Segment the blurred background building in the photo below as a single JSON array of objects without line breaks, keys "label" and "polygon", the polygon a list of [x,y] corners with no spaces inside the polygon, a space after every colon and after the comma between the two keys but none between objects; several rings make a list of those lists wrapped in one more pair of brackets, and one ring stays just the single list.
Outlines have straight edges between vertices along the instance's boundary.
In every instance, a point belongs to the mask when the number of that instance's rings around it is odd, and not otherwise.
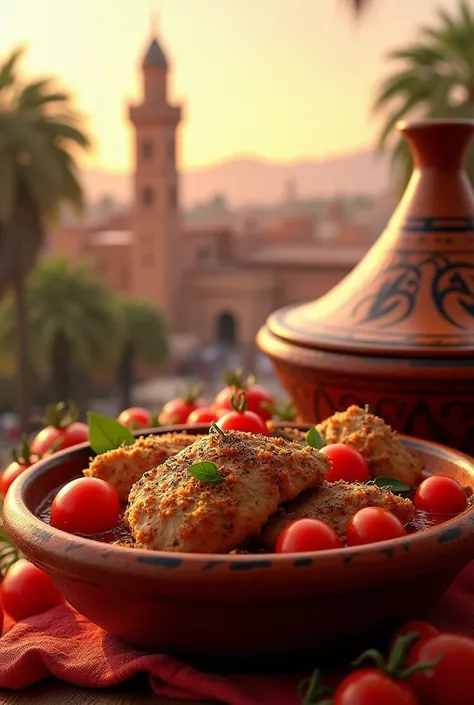
[{"label": "blurred background building", "polygon": [[317,298],[331,288],[355,266],[380,232],[393,206],[393,199],[342,198],[311,200],[299,199],[297,181],[288,179],[280,200],[274,207],[230,209],[223,196],[217,195],[210,202],[186,211],[180,207],[179,139],[177,135],[181,118],[181,106],[170,104],[168,97],[169,63],[157,37],[152,38],[141,63],[142,102],[129,107],[130,128],[134,133],[135,166],[133,180],[133,203],[125,207],[105,197],[90,208],[86,218],[59,227],[49,232],[46,251],[51,255],[65,254],[70,261],[89,261],[95,273],[115,292],[124,292],[148,300],[164,311],[172,332],[172,357],[178,364],[192,358],[203,366],[220,361],[222,367],[238,361],[255,365],[254,337],[269,313],[277,308]]}]

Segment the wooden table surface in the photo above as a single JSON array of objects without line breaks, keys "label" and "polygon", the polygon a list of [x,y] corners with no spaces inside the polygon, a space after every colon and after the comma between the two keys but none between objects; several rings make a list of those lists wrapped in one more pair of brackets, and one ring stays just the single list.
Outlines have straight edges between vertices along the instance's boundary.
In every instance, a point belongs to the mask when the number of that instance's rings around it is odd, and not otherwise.
[{"label": "wooden table surface", "polygon": [[[0,705],[197,705],[196,701],[172,700],[158,696],[152,691],[145,678],[139,678],[117,687],[104,690],[98,690],[79,688],[53,680],[48,681],[24,691],[8,691],[0,690]],[[209,702],[200,705],[211,705]]]}]

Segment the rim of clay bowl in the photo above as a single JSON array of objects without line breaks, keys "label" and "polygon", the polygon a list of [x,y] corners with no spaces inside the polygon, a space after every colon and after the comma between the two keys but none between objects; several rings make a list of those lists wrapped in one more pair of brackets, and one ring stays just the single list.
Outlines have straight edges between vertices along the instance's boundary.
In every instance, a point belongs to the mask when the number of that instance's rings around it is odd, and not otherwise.
[{"label": "rim of clay bowl", "polygon": [[[245,554],[211,554],[157,551],[108,544],[56,529],[43,521],[29,509],[27,496],[29,490],[39,478],[62,464],[65,460],[76,456],[93,454],[87,442],[58,452],[48,458],[39,461],[21,474],[12,484],[6,496],[3,508],[4,523],[8,533],[22,551],[22,546],[34,546],[37,561],[65,570],[73,563],[76,571],[81,568],[99,568],[102,574],[117,574],[118,569],[124,573],[130,572],[132,565],[143,574],[155,575],[157,568],[182,568],[177,572],[188,574],[202,571],[210,577],[216,574],[208,568],[219,565],[237,573],[253,568],[272,568],[286,571],[290,568],[317,564],[320,570],[329,570],[337,565],[372,562],[375,555],[399,548],[398,557],[411,555],[418,550],[424,553],[427,545],[431,544],[439,560],[451,551],[453,544],[470,543],[474,554],[474,502],[462,513],[436,526],[396,539],[359,546],[313,552],[279,554],[273,553]],[[460,452],[437,443],[399,434],[400,439],[412,450],[429,453],[456,465],[472,478],[472,485],[474,490],[474,459]],[[135,436],[183,431],[199,434],[208,432],[210,424],[195,425],[177,425],[133,431]],[[312,425],[281,422],[275,425],[280,428],[291,427],[305,431]],[[166,570],[161,573],[162,578],[168,573],[176,581],[176,572]],[[357,561],[350,560],[356,553]]]}]

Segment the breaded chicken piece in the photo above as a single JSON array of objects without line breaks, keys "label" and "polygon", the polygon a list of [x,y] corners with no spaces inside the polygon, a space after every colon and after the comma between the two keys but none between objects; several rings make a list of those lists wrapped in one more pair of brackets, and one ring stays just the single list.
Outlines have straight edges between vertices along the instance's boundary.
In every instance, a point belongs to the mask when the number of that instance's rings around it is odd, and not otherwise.
[{"label": "breaded chicken piece", "polygon": [[[137,547],[157,550],[208,553],[226,553],[240,547],[243,542],[260,529],[283,502],[293,499],[304,489],[318,485],[324,480],[330,467],[330,461],[315,449],[278,439],[236,431],[228,431],[223,434],[213,431],[174,457],[144,474],[131,490],[125,518]],[[196,479],[188,470],[192,465],[203,462],[213,463],[224,479],[218,485]]]},{"label": "breaded chicken piece", "polygon": [[[392,477],[404,482],[412,488],[416,482],[423,468],[422,462],[405,448],[394,431],[380,418],[363,410],[356,406],[351,406],[346,412],[338,412],[316,426],[322,437],[329,443],[347,443],[357,448],[367,460],[373,477],[382,476]],[[270,431],[273,435],[305,444],[307,431],[302,431],[296,428],[288,427],[282,428],[269,424]]]},{"label": "breaded chicken piece", "polygon": [[321,423],[316,427],[327,443],[345,443],[353,446],[367,459],[372,477],[385,476],[397,479],[411,487],[415,485],[421,474],[423,468],[423,464],[420,459],[412,454],[403,446],[396,433],[380,418],[354,405],[343,412],[338,412]]},{"label": "breaded chicken piece", "polygon": [[409,499],[405,499],[393,494],[389,491],[372,485],[354,484],[339,481],[332,483],[324,482],[318,487],[305,491],[275,514],[263,528],[256,538],[256,544],[270,551],[274,550],[278,537],[282,530],[295,520],[303,518],[319,519],[330,524],[341,538],[345,536],[347,525],[356,512],[363,508],[374,506],[385,508],[397,516],[403,524],[410,522],[414,515],[414,506]]},{"label": "breaded chicken piece", "polygon": [[95,457],[91,462],[88,468],[83,471],[84,476],[99,478],[105,480],[115,488],[122,502],[126,502],[132,485],[140,479],[144,472],[157,465],[162,463],[168,458],[176,454],[203,436],[175,432],[159,435],[153,435],[138,438],[133,444],[109,451]]},{"label": "breaded chicken piece", "polygon": [[303,431],[297,428],[291,427],[282,427],[277,425],[278,422],[268,421],[267,424],[271,436],[275,437],[279,437],[283,438],[287,440],[297,442],[306,445],[306,441],[307,431]]}]

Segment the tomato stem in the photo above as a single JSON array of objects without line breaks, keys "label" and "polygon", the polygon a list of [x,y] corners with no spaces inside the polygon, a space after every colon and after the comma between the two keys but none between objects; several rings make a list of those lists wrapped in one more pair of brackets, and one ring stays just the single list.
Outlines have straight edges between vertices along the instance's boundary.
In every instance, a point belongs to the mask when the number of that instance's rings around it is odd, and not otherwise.
[{"label": "tomato stem", "polygon": [[332,705],[332,701],[327,699],[321,702],[320,698],[325,694],[331,693],[331,689],[322,685],[321,680],[320,669],[315,669],[310,677],[303,679],[298,686],[298,695],[301,700],[301,705]]},{"label": "tomato stem", "polygon": [[408,653],[412,646],[419,640],[420,636],[418,632],[410,632],[397,638],[391,650],[387,663],[386,670],[387,674],[393,677],[399,678],[401,673],[406,665]]},{"label": "tomato stem", "polygon": [[244,413],[247,408],[247,403],[245,391],[239,389],[232,395],[231,400],[232,409],[238,413]]},{"label": "tomato stem", "polygon": [[261,407],[271,413],[273,418],[280,421],[285,421],[292,422],[296,421],[297,417],[297,412],[292,402],[291,401],[280,405],[272,404],[269,402],[262,402]]},{"label": "tomato stem", "polygon": [[227,371],[224,375],[224,381],[228,387],[234,387],[237,389],[245,390],[249,387],[255,384],[255,377],[249,374],[245,380],[243,376],[243,371],[240,367],[239,369],[232,371]]},{"label": "tomato stem", "polygon": [[64,443],[64,438],[65,437],[61,436],[55,440],[49,447],[45,453],[44,455],[48,455],[49,456],[55,453],[60,450]]},{"label": "tomato stem", "polygon": [[159,411],[151,415],[150,423],[150,427],[159,427],[160,425],[159,419],[160,413]]},{"label": "tomato stem", "polygon": [[21,435],[21,440],[17,448],[12,449],[12,456],[14,461],[21,465],[26,465],[30,463],[31,459],[31,452],[27,434],[25,433]]},{"label": "tomato stem", "polygon": [[411,648],[420,638],[420,634],[414,631],[398,637],[389,656],[387,667],[388,675],[399,680],[404,680],[416,673],[424,671],[434,667],[443,659],[441,653],[435,661],[418,663],[410,667],[406,667],[408,656]]},{"label": "tomato stem", "polygon": [[364,652],[354,661],[350,664],[355,668],[360,667],[365,661],[370,660],[374,663],[377,668],[385,673],[387,672],[387,665],[381,653],[375,649],[371,649]]},{"label": "tomato stem", "polygon": [[39,418],[33,418],[32,422],[41,424],[45,426],[53,426],[56,428],[63,430],[67,428],[79,419],[79,410],[74,401],[69,401],[68,403],[63,402],[48,404],[46,407],[43,417]]},{"label": "tomato stem", "polygon": [[182,398],[185,403],[192,403],[196,402],[203,392],[204,387],[201,383],[192,384],[188,389],[186,393]]},{"label": "tomato stem", "polygon": [[356,660],[351,665],[357,668],[366,660],[372,660],[378,669],[394,680],[405,680],[415,673],[427,670],[434,667],[440,662],[442,655],[432,662],[419,663],[410,667],[406,667],[410,651],[413,646],[420,638],[420,634],[415,631],[398,637],[393,646],[386,662],[380,652],[374,649],[367,650]]}]

